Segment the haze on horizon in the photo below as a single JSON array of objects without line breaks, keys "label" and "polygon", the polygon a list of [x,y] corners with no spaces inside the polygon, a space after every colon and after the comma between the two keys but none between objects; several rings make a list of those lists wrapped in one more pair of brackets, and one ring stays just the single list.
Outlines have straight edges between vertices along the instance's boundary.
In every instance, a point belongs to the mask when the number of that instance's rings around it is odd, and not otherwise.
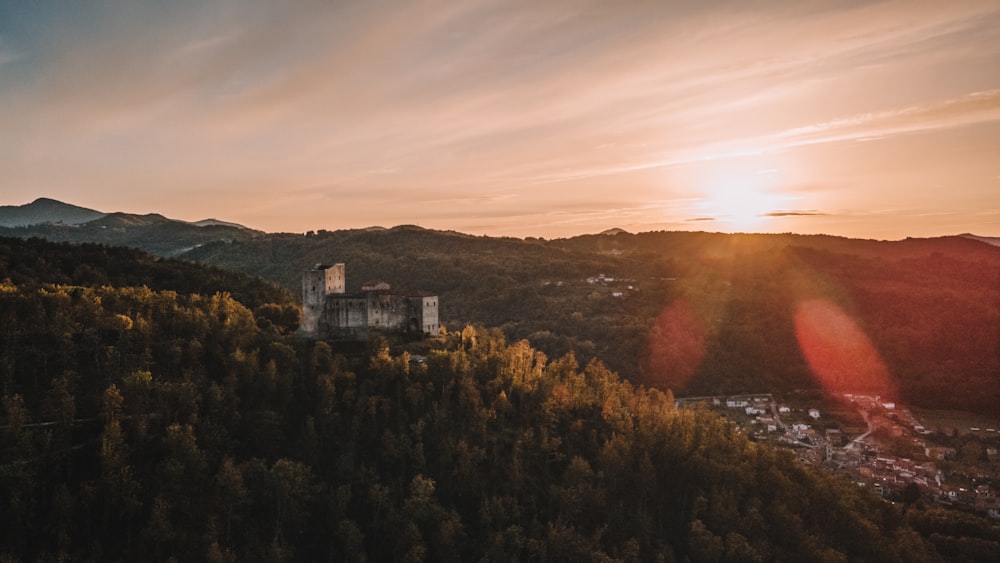
[{"label": "haze on horizon", "polygon": [[19,205],[44,196],[103,211],[156,212],[186,221],[214,217],[270,232],[408,224],[477,234],[560,237],[620,227],[631,231],[682,230],[826,233],[867,239],[960,234],[1000,235],[1000,3],[980,1],[785,2],[679,1],[390,1],[283,2],[222,0],[161,2],[1,2],[0,11],[0,205]]}]

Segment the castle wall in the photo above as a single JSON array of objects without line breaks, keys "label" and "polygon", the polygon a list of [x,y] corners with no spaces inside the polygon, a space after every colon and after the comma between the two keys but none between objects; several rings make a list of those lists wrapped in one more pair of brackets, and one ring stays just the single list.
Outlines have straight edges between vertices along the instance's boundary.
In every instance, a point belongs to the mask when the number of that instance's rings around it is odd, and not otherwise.
[{"label": "castle wall", "polygon": [[381,282],[358,294],[349,295],[345,293],[344,263],[331,266],[319,266],[303,273],[303,308],[300,332],[309,335],[322,335],[338,338],[366,340],[375,331],[401,331],[418,332],[436,335],[439,329],[438,319],[437,296],[409,296],[390,293],[388,284]]},{"label": "castle wall", "polygon": [[340,337],[352,338],[357,337],[363,337],[367,334],[368,322],[368,310],[367,301],[363,296],[331,295],[326,301],[320,325],[321,332]]}]

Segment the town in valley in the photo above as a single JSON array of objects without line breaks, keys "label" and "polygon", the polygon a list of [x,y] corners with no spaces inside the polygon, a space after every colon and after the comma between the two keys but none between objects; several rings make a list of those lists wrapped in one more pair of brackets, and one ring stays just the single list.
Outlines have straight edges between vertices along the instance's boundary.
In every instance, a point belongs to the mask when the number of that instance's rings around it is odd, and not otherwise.
[{"label": "town in valley", "polygon": [[769,393],[688,397],[677,400],[679,408],[708,408],[730,421],[753,440],[789,449],[799,461],[848,478],[891,502],[912,502],[918,499],[960,509],[975,511],[996,520],[1000,519],[1000,425],[971,425],[944,427],[923,422],[907,407],[874,395],[844,393],[834,403],[822,400],[814,392],[803,391],[779,398]]}]

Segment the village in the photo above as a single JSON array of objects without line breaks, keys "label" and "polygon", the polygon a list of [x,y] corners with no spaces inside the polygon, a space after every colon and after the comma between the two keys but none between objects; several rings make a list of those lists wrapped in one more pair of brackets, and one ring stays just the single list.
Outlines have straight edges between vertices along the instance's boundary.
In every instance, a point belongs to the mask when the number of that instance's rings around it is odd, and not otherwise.
[{"label": "village", "polygon": [[891,502],[912,502],[918,499],[972,511],[1000,520],[1000,457],[997,446],[1000,441],[1000,432],[990,427],[968,427],[965,432],[985,441],[984,455],[988,471],[978,471],[968,464],[956,461],[959,452],[953,447],[938,445],[940,435],[926,428],[909,409],[875,395],[844,394],[840,397],[843,408],[859,415],[864,426],[843,423],[842,417],[824,415],[822,401],[784,400],[769,394],[688,397],[677,400],[678,408],[704,406],[716,412],[733,423],[752,440],[789,449],[799,461],[848,478]]}]

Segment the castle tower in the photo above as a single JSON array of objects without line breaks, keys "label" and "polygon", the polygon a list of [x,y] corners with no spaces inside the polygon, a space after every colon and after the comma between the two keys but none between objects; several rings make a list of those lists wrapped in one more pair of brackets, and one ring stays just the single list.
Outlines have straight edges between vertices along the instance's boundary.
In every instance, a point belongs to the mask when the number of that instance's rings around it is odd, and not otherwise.
[{"label": "castle tower", "polygon": [[303,273],[302,313],[299,331],[304,334],[314,335],[318,333],[320,320],[325,306],[326,296],[332,294],[345,294],[345,266],[342,262],[334,265],[317,264],[312,270],[308,270]]}]

